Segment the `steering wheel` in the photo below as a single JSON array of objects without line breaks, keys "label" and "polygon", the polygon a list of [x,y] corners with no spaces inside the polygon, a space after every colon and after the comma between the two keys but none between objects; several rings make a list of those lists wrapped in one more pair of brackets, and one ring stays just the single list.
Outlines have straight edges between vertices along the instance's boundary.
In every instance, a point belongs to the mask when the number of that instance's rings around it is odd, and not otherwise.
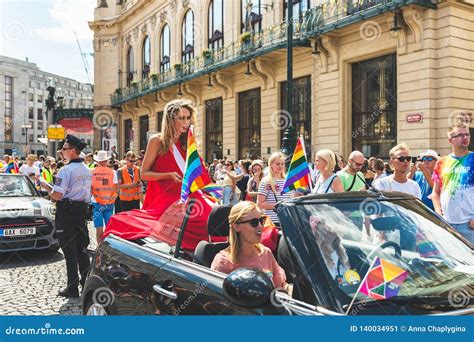
[{"label": "steering wheel", "polygon": [[365,275],[369,269],[370,266],[372,262],[371,261],[374,255],[375,254],[379,251],[384,249],[388,247],[390,247],[394,248],[395,252],[395,256],[399,259],[401,259],[401,256],[402,252],[401,247],[395,242],[391,241],[387,241],[382,244],[373,250],[367,255],[366,259],[360,268],[360,273],[361,275]]}]

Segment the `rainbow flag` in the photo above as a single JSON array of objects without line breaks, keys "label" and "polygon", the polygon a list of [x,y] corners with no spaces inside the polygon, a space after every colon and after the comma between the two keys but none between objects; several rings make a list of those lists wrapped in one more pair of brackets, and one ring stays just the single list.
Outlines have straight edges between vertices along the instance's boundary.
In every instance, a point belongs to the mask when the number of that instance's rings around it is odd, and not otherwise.
[{"label": "rainbow flag", "polygon": [[191,127],[188,132],[187,150],[186,167],[182,184],[180,201],[184,203],[191,194],[199,190],[203,190],[204,191],[214,198],[218,198],[222,197],[222,187],[219,186],[211,182],[206,170],[198,153],[196,142],[193,133],[193,128]]},{"label": "rainbow flag", "polygon": [[7,166],[5,170],[5,173],[14,174],[18,174],[19,172],[18,166],[17,166],[15,162],[10,162]]},{"label": "rainbow flag", "polygon": [[310,177],[310,173],[309,164],[308,164],[304,147],[304,142],[302,137],[299,137],[296,147],[291,160],[287,176],[286,177],[282,192],[282,194],[287,192],[291,190],[303,189],[307,189],[311,182]]},{"label": "rainbow flag", "polygon": [[379,257],[376,257],[373,262],[361,284],[356,294],[360,292],[371,298],[378,300],[386,299],[397,296],[401,285],[408,276],[409,273],[401,268]]}]

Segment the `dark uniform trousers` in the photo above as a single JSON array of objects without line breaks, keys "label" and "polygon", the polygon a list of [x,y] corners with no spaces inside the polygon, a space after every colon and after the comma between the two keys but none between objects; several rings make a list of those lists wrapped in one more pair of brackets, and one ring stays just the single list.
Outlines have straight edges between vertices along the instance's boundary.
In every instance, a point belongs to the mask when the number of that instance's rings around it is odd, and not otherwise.
[{"label": "dark uniform trousers", "polygon": [[70,202],[66,200],[57,203],[56,223],[58,240],[65,256],[67,271],[67,289],[73,292],[77,292],[79,283],[78,270],[81,276],[81,285],[85,285],[84,284],[90,264],[90,260],[86,249],[90,242],[87,227],[88,204],[83,202]]}]

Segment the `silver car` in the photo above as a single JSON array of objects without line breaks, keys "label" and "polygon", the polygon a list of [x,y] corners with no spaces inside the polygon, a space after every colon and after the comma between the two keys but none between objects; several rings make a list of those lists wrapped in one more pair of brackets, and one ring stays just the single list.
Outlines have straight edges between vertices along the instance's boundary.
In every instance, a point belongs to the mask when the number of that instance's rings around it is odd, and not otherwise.
[{"label": "silver car", "polygon": [[39,250],[56,251],[60,247],[56,236],[55,219],[55,205],[48,200],[42,197],[48,193],[41,192],[36,189],[32,181],[26,175],[6,174],[0,174],[0,252],[6,252],[28,250]]}]

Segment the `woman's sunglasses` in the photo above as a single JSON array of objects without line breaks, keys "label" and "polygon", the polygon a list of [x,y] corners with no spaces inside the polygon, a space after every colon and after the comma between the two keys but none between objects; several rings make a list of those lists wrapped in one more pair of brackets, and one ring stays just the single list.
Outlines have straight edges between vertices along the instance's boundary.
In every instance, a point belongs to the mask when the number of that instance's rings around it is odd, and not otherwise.
[{"label": "woman's sunglasses", "polygon": [[432,157],[424,157],[420,160],[424,161],[422,162],[426,161],[430,162],[432,161],[436,158]]},{"label": "woman's sunglasses", "polygon": [[249,220],[243,221],[239,221],[235,223],[239,224],[250,223],[250,224],[253,228],[257,228],[260,223],[263,226],[266,220],[266,218],[267,217],[263,216],[259,218],[254,218]]}]

